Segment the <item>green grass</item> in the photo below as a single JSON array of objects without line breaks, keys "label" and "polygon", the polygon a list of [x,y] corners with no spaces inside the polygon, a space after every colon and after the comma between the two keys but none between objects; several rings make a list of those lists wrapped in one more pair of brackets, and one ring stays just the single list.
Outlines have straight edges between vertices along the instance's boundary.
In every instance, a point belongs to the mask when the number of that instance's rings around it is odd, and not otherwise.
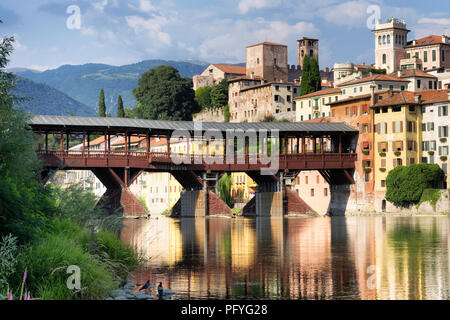
[{"label": "green grass", "polygon": [[441,196],[441,190],[439,189],[425,189],[423,192],[419,202],[417,206],[418,207],[424,202],[429,202],[434,208]]}]

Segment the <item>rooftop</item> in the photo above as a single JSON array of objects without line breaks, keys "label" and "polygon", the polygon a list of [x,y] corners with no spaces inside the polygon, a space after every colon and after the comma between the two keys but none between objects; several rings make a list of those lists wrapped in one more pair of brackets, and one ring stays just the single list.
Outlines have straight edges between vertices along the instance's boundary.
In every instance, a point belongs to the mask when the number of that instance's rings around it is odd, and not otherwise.
[{"label": "rooftop", "polygon": [[331,88],[327,89],[321,90],[314,92],[301,96],[297,97],[293,100],[299,100],[307,98],[311,98],[313,97],[326,95],[340,93],[343,91],[339,88]]},{"label": "rooftop", "polygon": [[273,82],[267,82],[262,84],[251,86],[245,87],[240,90],[241,92],[251,90],[268,86],[273,85],[288,85],[293,86],[300,87],[300,83],[284,82],[277,82],[271,81]]},{"label": "rooftop", "polygon": [[238,130],[253,130],[257,131],[262,130],[273,131],[282,133],[315,132],[319,133],[328,132],[357,132],[357,130],[344,123],[331,123],[333,124],[311,123],[275,122],[238,123],[201,122],[181,121],[152,120],[104,117],[100,118],[96,117],[58,116],[52,116],[36,115],[28,122],[31,128],[36,131],[59,132],[69,130],[73,132],[81,132],[85,131],[94,132],[104,132],[107,130],[112,133],[119,133],[126,132],[134,134],[145,134],[160,135],[169,134],[176,130],[185,130],[191,132],[198,131],[203,132],[209,130],[224,132]]},{"label": "rooftop", "polygon": [[264,45],[265,46],[280,46],[287,47],[287,45],[275,43],[273,42],[266,42],[268,41],[264,42],[248,46],[246,47],[248,48],[256,46]]},{"label": "rooftop", "polygon": [[416,99],[420,97],[420,104],[422,105],[449,101],[448,94],[449,90],[431,90],[429,91],[414,92],[408,91],[404,91],[392,94],[391,96],[377,102],[373,107],[378,107],[398,105],[417,105],[418,103]]},{"label": "rooftop", "polygon": [[[439,36],[435,35],[431,35],[426,37],[422,38],[408,42],[408,44],[405,48],[410,48],[423,46],[441,44],[445,44],[450,45],[450,39],[447,35]],[[447,39],[448,43],[443,41],[443,37]],[[415,41],[416,44],[414,44],[414,41]]]},{"label": "rooftop", "polygon": [[360,79],[353,80],[343,83],[339,84],[340,87],[344,86],[351,85],[368,82],[377,81],[401,82],[411,82],[408,80],[404,80],[397,77],[392,76],[390,75],[379,74],[371,76]]},{"label": "rooftop", "polygon": [[391,73],[390,76],[396,76],[400,78],[418,77],[422,77],[427,78],[437,79],[437,77],[430,74],[422,71],[418,69],[409,69],[400,72],[400,76],[396,71],[395,73]]},{"label": "rooftop", "polygon": [[246,67],[244,66],[232,65],[214,64],[212,65],[216,67],[225,73],[232,74],[238,74],[245,75],[246,73]]}]

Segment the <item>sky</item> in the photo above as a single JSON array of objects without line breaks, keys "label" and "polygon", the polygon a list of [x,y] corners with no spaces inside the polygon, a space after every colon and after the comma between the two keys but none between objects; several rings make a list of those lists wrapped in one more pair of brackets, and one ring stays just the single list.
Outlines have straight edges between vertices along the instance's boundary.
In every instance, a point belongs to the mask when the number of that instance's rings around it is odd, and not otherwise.
[{"label": "sky", "polygon": [[319,57],[321,68],[331,67],[337,62],[374,63],[374,42],[370,27],[378,16],[384,21],[393,17],[406,21],[410,40],[432,34],[450,34],[450,0],[399,0],[395,1],[379,0],[348,1],[342,0],[117,0],[1,0],[0,5],[0,36],[14,36],[16,40],[14,52],[11,57],[9,67],[24,67],[39,70],[53,69],[66,64],[102,63],[114,65],[125,65],[148,59],[179,60],[193,60],[214,63],[245,63],[245,47],[260,42],[269,41],[288,45],[289,64],[296,64],[297,40],[303,37],[319,38]]}]

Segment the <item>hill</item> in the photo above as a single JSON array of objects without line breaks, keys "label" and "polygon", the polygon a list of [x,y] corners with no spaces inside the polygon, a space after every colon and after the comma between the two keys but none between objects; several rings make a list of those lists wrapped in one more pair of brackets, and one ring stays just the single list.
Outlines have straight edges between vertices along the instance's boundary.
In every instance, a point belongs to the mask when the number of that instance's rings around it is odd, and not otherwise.
[{"label": "hill", "polygon": [[147,60],[138,63],[122,66],[114,66],[103,64],[88,64],[75,66],[71,65],[65,65],[53,70],[38,73],[28,70],[21,72],[16,72],[17,75],[27,78],[35,82],[46,84],[59,90],[74,99],[88,106],[94,113],[97,109],[99,92],[102,87],[105,92],[105,98],[107,106],[107,113],[116,114],[117,95],[122,95],[125,107],[134,108],[137,104],[132,94],[132,90],[137,87],[137,82],[140,76],[147,71],[161,65],[169,65],[177,69],[182,77],[191,77],[202,72],[208,65],[202,65],[190,62],[158,60]]},{"label": "hill", "polygon": [[70,115],[71,111],[73,115],[84,116],[93,116],[96,114],[95,110],[73,99],[62,92],[48,85],[34,82],[28,79],[22,77],[18,77],[18,81],[14,90],[13,89],[13,94],[20,98],[27,98],[27,101],[21,101],[16,103],[16,106],[21,107],[25,110],[34,114],[49,115]]}]

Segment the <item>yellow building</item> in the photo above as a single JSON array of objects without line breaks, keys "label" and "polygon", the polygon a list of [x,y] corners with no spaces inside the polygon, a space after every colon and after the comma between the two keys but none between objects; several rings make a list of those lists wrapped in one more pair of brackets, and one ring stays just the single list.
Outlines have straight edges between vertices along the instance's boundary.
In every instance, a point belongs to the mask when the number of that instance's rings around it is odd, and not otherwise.
[{"label": "yellow building", "polygon": [[245,204],[252,198],[256,190],[257,185],[247,174],[243,172],[237,173],[231,173],[232,180],[232,184],[231,188],[232,192],[232,196],[236,203],[241,203]]},{"label": "yellow building", "polygon": [[420,162],[421,152],[421,118],[420,97],[411,92],[403,91],[392,95],[384,99],[376,101],[372,107],[374,110],[374,118],[375,130],[374,134],[375,154],[375,193],[379,195],[376,199],[375,207],[382,211],[386,209],[387,202],[384,198],[386,190],[386,178],[389,171],[400,165],[406,166]]}]

